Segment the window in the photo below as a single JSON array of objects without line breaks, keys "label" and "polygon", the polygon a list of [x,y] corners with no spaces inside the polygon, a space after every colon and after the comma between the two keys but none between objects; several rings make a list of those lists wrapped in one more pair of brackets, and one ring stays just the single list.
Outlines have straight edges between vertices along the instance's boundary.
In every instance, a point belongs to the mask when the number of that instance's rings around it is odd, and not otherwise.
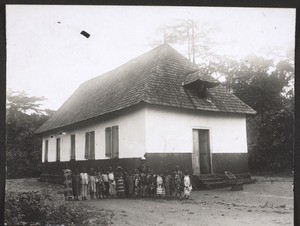
[{"label": "window", "polygon": [[91,132],[86,132],[85,135],[85,159],[95,159],[95,132],[93,131]]},{"label": "window", "polygon": [[57,138],[56,141],[56,161],[60,161],[60,138]]},{"label": "window", "polygon": [[118,126],[114,126],[112,127],[107,127],[105,130],[105,155],[106,157],[115,158],[119,157],[119,141]]},{"label": "window", "polygon": [[45,140],[45,149],[44,158],[44,162],[48,162],[48,142],[49,144],[48,140]]},{"label": "window", "polygon": [[75,150],[75,136],[73,133],[71,136],[71,151],[70,158],[71,160],[75,160],[76,159]]}]

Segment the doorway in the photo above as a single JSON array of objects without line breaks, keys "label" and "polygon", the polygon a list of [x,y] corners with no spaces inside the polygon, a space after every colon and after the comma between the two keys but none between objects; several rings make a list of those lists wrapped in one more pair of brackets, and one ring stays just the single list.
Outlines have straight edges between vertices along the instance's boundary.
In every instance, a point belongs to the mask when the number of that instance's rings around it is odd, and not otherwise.
[{"label": "doorway", "polygon": [[193,173],[194,175],[207,174],[211,174],[211,162],[210,143],[209,130],[207,129],[193,129],[193,150],[192,159]]}]

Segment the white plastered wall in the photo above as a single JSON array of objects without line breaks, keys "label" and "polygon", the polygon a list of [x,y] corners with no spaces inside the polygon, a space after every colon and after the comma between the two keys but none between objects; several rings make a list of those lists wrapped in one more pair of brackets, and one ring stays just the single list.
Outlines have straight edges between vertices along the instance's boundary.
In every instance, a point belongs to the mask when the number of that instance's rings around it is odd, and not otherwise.
[{"label": "white plastered wall", "polygon": [[75,133],[75,140],[76,160],[85,160],[84,156],[85,146],[85,132],[95,131],[95,159],[108,159],[105,156],[105,127],[119,126],[119,158],[123,158],[142,157],[145,153],[146,146],[145,141],[145,109],[138,109],[138,110],[113,118],[104,121],[100,121],[90,126],[82,127],[75,130],[61,131],[67,133],[62,135],[58,133],[43,137],[42,153],[42,160],[44,163],[45,144],[45,140],[49,140],[48,153],[48,162],[56,161],[56,138],[61,137],[61,148],[60,161],[70,161],[71,140],[70,135]]},{"label": "white plastered wall", "polygon": [[211,153],[247,153],[246,119],[245,115],[241,114],[232,114],[185,110],[173,108],[168,108],[164,107],[147,105],[146,108],[146,153],[193,153],[193,140],[192,129],[209,129],[210,133],[210,145]]}]

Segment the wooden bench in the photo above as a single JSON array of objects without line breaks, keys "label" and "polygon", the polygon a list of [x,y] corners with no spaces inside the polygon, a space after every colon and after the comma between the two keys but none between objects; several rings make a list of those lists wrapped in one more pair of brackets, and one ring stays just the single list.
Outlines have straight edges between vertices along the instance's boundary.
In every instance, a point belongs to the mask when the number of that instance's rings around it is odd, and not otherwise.
[{"label": "wooden bench", "polygon": [[228,179],[228,183],[231,187],[231,191],[236,191],[243,190],[243,185],[244,183],[242,178],[239,178],[234,175],[234,174],[228,171],[225,171],[225,175],[226,175]]}]

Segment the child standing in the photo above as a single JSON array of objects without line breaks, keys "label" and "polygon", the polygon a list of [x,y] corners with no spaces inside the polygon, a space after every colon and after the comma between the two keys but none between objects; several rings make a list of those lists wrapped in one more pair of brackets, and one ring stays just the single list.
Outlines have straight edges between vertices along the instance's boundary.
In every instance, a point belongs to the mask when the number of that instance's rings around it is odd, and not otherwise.
[{"label": "child standing", "polygon": [[109,183],[109,191],[110,197],[115,197],[116,195],[116,184],[114,172],[113,173],[112,167],[109,167],[108,179]]},{"label": "child standing", "polygon": [[187,170],[185,171],[184,180],[183,178],[184,182],[184,198],[188,199],[190,196],[191,190],[192,192],[192,187],[190,175],[189,175]]},{"label": "child standing", "polygon": [[171,197],[174,197],[176,193],[176,189],[174,176],[172,175],[171,174],[170,187],[170,193]]},{"label": "child standing", "polygon": [[171,195],[171,176],[167,170],[166,169],[164,181],[165,189],[165,194],[168,199]]},{"label": "child standing", "polygon": [[136,167],[134,177],[134,197],[139,197],[140,193],[140,176],[139,171]]},{"label": "child standing", "polygon": [[125,196],[128,197],[129,197],[128,190],[128,185],[129,175],[126,169],[124,172],[124,186],[125,190],[124,188],[125,192]]},{"label": "child standing", "polygon": [[145,197],[147,192],[147,177],[146,173],[140,170],[140,197]]},{"label": "child standing", "polygon": [[85,170],[85,167],[84,169],[83,167],[82,172],[80,175],[81,180],[81,184],[82,190],[81,188],[82,194],[82,200],[87,200],[86,195],[87,197],[87,188],[89,181],[89,177]]},{"label": "child standing", "polygon": [[75,169],[75,171],[72,175],[72,188],[74,199],[75,200],[79,200],[78,196],[80,195],[80,191],[81,179],[77,169]]},{"label": "child standing", "polygon": [[161,173],[159,172],[156,178],[156,193],[158,197],[162,197],[165,196],[165,191],[163,177]]},{"label": "child standing", "polygon": [[72,198],[72,171],[69,169],[65,169],[64,171],[63,169],[64,180],[65,192],[64,190],[65,199],[67,200],[71,200]]},{"label": "child standing", "polygon": [[94,199],[96,192],[96,178],[95,173],[92,167],[90,170],[89,182],[90,184],[90,195],[92,199]]},{"label": "child standing", "polygon": [[100,169],[98,166],[96,174],[96,198],[98,198],[99,199],[104,197],[104,182],[102,176],[102,174]]},{"label": "child standing", "polygon": [[133,197],[134,191],[134,177],[131,173],[131,170],[128,175],[128,182],[127,180],[128,186],[128,195],[131,199]]},{"label": "child standing", "polygon": [[149,180],[148,184],[149,182],[149,192],[150,196],[154,197],[156,192],[156,177],[153,172],[153,170],[150,170],[148,180]]},{"label": "child standing", "polygon": [[108,177],[108,173],[104,168],[102,175],[104,186],[104,193],[106,197],[109,197],[109,182]]},{"label": "child standing", "polygon": [[123,174],[121,166],[119,166],[117,167],[116,178],[116,188],[117,196],[120,197],[124,197],[125,193],[125,187]]},{"label": "child standing", "polygon": [[179,170],[179,166],[176,166],[174,174],[175,191],[176,198],[177,196],[178,198],[178,194],[180,198],[181,197],[183,180],[183,175],[181,171]]}]

